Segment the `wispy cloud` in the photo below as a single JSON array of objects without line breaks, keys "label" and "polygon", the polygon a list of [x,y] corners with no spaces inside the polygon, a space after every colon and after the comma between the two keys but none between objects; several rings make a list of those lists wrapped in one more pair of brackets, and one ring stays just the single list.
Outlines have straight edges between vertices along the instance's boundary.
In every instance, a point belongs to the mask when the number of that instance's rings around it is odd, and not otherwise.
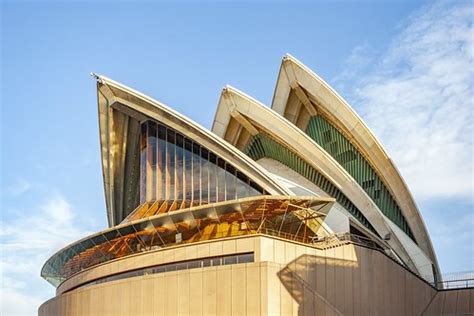
[{"label": "wispy cloud", "polygon": [[26,284],[27,283],[4,276],[2,278],[2,285],[0,291],[1,300],[0,301],[0,311],[2,315],[37,315],[38,307],[42,303],[43,299],[35,295],[30,294]]},{"label": "wispy cloud", "polygon": [[12,196],[18,196],[23,194],[29,190],[32,186],[32,185],[28,180],[21,178],[17,178],[19,179],[16,179],[15,183],[6,188],[5,193]]},{"label": "wispy cloud", "polygon": [[[448,198],[463,198],[472,199],[474,186],[473,165],[473,147],[474,69],[473,65],[474,43],[474,35],[473,26],[474,8],[471,3],[453,3],[443,2],[425,7],[414,13],[400,29],[400,34],[394,39],[386,52],[375,57],[365,45],[354,50],[348,60],[347,69],[340,78],[336,78],[336,82],[352,79],[356,87],[350,91],[344,90],[370,127],[381,140],[396,163],[417,199]],[[368,60],[370,60],[369,70],[364,70],[365,76],[355,75],[360,67],[368,68]]]},{"label": "wispy cloud", "polygon": [[350,54],[346,59],[344,67],[340,73],[335,77],[333,81],[335,86],[337,86],[339,90],[351,93],[350,87],[352,87],[352,84],[348,84],[355,78],[362,74],[372,67],[372,62],[377,58],[377,54],[373,47],[366,43],[357,46],[352,49]]},{"label": "wispy cloud", "polygon": [[[34,210],[25,209],[23,214],[17,212],[17,217],[4,220],[0,229],[1,259],[0,267],[1,281],[0,295],[2,303],[0,311],[1,315],[36,315],[39,304],[48,298],[48,293],[44,292],[46,282],[40,278],[40,269],[49,256],[55,251],[63,247],[67,244],[83,237],[91,232],[81,229],[80,221],[77,220],[74,210],[67,200],[61,195],[56,195],[47,199]],[[49,295],[52,296],[52,290]]]}]

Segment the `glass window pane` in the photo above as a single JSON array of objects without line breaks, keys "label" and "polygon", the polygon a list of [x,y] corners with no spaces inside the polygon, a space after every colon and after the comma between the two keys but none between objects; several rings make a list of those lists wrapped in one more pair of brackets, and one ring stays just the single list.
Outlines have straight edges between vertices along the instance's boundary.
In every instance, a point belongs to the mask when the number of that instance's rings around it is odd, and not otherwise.
[{"label": "glass window pane", "polygon": [[210,184],[211,182],[209,178],[211,165],[209,161],[209,153],[206,148],[201,148],[201,204],[206,204],[210,202]]},{"label": "glass window pane", "polygon": [[156,200],[156,182],[157,182],[156,178],[157,160],[156,153],[157,155],[157,141],[156,134],[157,136],[156,126],[157,125],[153,122],[148,121],[148,133],[147,138],[148,136],[147,147],[147,161],[148,159],[147,168],[147,199],[148,201],[152,200]]},{"label": "glass window pane", "polygon": [[210,152],[209,156],[208,173],[209,177],[209,203],[211,203],[216,202],[217,198],[217,158],[215,154]]},{"label": "glass window pane", "polygon": [[194,205],[200,205],[201,195],[200,197],[201,191],[201,186],[200,188],[201,178],[201,174],[200,147],[195,143],[193,143],[193,194],[192,199],[194,203]]},{"label": "glass window pane", "polygon": [[184,199],[187,201],[191,202],[193,194],[192,190],[193,178],[192,180],[193,171],[192,166],[193,160],[192,147],[192,143],[189,139],[185,139],[185,153],[184,157],[185,161],[184,160],[185,168],[185,176],[184,180],[185,186],[185,194]]},{"label": "glass window pane", "polygon": [[156,234],[154,227],[148,228],[147,225],[150,226],[149,221],[145,221],[143,222],[137,223],[133,225],[132,226],[135,232],[135,238],[137,238],[141,246],[140,249],[142,251],[148,250],[150,246],[152,238],[155,237],[152,235]]},{"label": "glass window pane", "polygon": [[177,193],[176,199],[180,201],[184,200],[183,199],[184,189],[183,177],[184,171],[184,149],[183,151],[184,143],[184,139],[182,135],[178,134],[176,134],[176,195]]},{"label": "glass window pane", "polygon": [[245,263],[254,262],[254,255],[253,253],[251,254],[247,254],[239,255],[238,258],[238,263]]},{"label": "glass window pane", "polygon": [[108,231],[103,233],[104,236],[109,242],[114,240],[118,238],[120,238],[120,233],[119,235],[118,230],[113,228],[114,229],[112,229]]},{"label": "glass window pane", "polygon": [[188,265],[188,269],[199,268],[201,263],[201,261],[195,260],[197,261],[192,261],[188,262],[187,267]]},{"label": "glass window pane", "polygon": [[107,242],[107,241],[103,235],[101,234],[98,235],[91,238],[93,243],[96,245],[102,245],[102,244]]},{"label": "glass window pane", "polygon": [[176,170],[175,165],[175,134],[173,130],[167,129],[167,164],[166,168],[167,176],[167,200],[175,200],[175,174]]},{"label": "glass window pane", "polygon": [[225,265],[230,264],[236,264],[237,262],[237,256],[227,256],[229,257],[224,257],[224,263]]},{"label": "glass window pane", "polygon": [[147,155],[146,148],[147,142],[146,140],[147,126],[146,124],[142,124],[141,128],[140,145],[140,202],[141,204],[145,202],[146,202],[146,162],[147,158],[146,153]]},{"label": "glass window pane", "polygon": [[186,270],[187,268],[187,263],[177,263],[176,266],[176,270]]},{"label": "glass window pane", "polygon": [[236,190],[237,199],[238,198],[240,198],[248,196],[248,192],[249,188],[247,184],[247,178],[242,172],[238,171],[237,171]]},{"label": "glass window pane", "polygon": [[157,267],[152,270],[153,273],[161,273],[166,271],[166,270],[164,266],[159,266],[161,267]]},{"label": "glass window pane", "polygon": [[218,201],[222,201],[226,200],[226,195],[225,197],[226,191],[225,170],[225,162],[222,158],[218,158],[217,169],[217,177]]},{"label": "glass window pane", "polygon": [[229,164],[227,162],[226,167],[226,173],[225,177],[226,181],[226,200],[231,200],[236,199],[236,183],[235,168]]},{"label": "glass window pane", "polygon": [[170,212],[169,215],[175,226],[177,227],[178,231],[182,232],[184,234],[189,232],[192,228],[196,227],[196,223],[192,214],[192,212],[184,211],[186,212],[173,213],[175,212]]},{"label": "glass window pane", "polygon": [[249,181],[250,188],[249,192],[249,196],[251,196],[263,194],[263,190],[254,182],[250,180]]},{"label": "glass window pane", "polygon": [[166,272],[172,271],[176,271],[176,267],[177,268],[175,264],[169,264],[171,265],[167,265],[165,266]]},{"label": "glass window pane", "polygon": [[166,200],[166,159],[167,155],[166,150],[166,128],[162,125],[158,125],[158,163],[159,173],[161,176],[161,180],[159,181],[161,192],[159,199]]},{"label": "glass window pane", "polygon": [[161,216],[154,218],[150,219],[150,221],[155,228],[159,236],[158,236],[164,247],[170,243],[174,243],[175,239],[176,229],[170,217],[168,216]]}]

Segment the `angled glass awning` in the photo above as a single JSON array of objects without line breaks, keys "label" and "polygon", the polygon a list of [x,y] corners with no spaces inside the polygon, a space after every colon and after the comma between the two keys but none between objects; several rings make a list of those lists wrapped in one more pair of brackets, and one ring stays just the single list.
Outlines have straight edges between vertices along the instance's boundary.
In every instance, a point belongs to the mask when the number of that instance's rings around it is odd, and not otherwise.
[{"label": "angled glass awning", "polygon": [[104,262],[127,256],[181,244],[242,235],[263,233],[304,242],[309,241],[318,236],[319,232],[324,229],[322,222],[334,202],[333,198],[282,196],[257,196],[222,202],[148,216],[146,211],[142,213],[144,217],[118,225],[80,240],[60,250],[49,259],[42,268],[41,276],[56,287],[62,282],[78,272]]}]

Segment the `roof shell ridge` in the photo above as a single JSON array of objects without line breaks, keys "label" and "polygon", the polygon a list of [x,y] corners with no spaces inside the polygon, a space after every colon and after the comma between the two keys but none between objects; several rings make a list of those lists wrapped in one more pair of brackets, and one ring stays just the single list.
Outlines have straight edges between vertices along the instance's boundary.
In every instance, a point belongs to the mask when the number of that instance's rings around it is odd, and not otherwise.
[{"label": "roof shell ridge", "polygon": [[[359,125],[367,131],[369,136],[373,139],[374,144],[391,165],[394,169],[402,183],[406,192],[406,193],[413,204],[415,212],[417,215],[416,221],[422,225],[421,231],[427,238],[428,253],[432,255],[434,261],[436,266],[439,267],[435,251],[423,217],[422,217],[416,202],[405,180],[397,166],[384,147],[381,141],[349,103],[333,88],[323,79],[311,69],[296,58],[288,53],[283,57],[278,77],[279,79],[283,71],[285,71],[285,62],[289,62],[291,66],[295,66],[301,68],[304,72],[306,76],[312,77],[320,83],[322,87],[335,97],[340,103],[344,107],[355,117]],[[274,107],[275,98],[278,87],[279,80],[277,79],[272,102],[272,108]],[[407,219],[409,214],[404,213]]]},{"label": "roof shell ridge", "polygon": [[[386,157],[390,158],[388,153],[383,146],[381,142],[376,135],[360,116],[349,103],[345,98],[341,96],[338,92],[321,77],[317,73],[307,66],[294,56],[289,54],[285,54],[283,58],[283,62],[285,61],[289,61],[295,64],[301,68],[311,76],[314,76],[316,80],[320,81],[323,87],[327,89],[331,93],[338,99],[339,99],[344,106],[355,115],[359,122],[361,124],[368,130],[371,136],[375,139],[376,143],[380,148]],[[284,68],[282,63],[282,68]]]}]

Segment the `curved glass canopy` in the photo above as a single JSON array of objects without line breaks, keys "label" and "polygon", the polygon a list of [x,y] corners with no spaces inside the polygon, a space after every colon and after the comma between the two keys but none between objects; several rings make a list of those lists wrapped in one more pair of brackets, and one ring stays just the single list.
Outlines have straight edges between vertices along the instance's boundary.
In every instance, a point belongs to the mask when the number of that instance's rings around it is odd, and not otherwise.
[{"label": "curved glass canopy", "polygon": [[52,256],[44,265],[41,272],[41,276],[56,287],[66,279],[83,270],[105,262],[135,254],[181,244],[242,235],[264,233],[305,242],[317,238],[325,216],[335,201],[331,198],[309,197],[271,196],[257,196],[194,207],[143,218],[113,227],[87,237],[64,248]]}]

